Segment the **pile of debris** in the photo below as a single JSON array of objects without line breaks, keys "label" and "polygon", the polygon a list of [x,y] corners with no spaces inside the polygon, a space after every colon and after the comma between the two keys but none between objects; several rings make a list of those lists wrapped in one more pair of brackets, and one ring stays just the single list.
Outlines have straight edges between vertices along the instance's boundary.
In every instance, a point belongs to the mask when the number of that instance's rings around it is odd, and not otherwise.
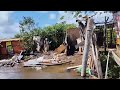
[{"label": "pile of debris", "polygon": [[51,56],[49,54],[47,58],[47,56],[44,55],[40,57],[33,59],[27,61],[23,63],[23,66],[26,67],[41,67],[41,69],[47,66],[60,65],[71,62],[70,60],[65,61],[67,60],[63,60],[60,58],[63,54],[64,56],[64,53],[60,54],[53,53],[53,55],[51,55],[52,58],[48,57]]},{"label": "pile of debris", "polygon": [[23,54],[22,56],[23,51],[22,50],[20,54],[16,54],[10,59],[6,59],[0,60],[0,66],[9,66],[13,67],[15,64],[20,63],[22,58],[23,58]]}]

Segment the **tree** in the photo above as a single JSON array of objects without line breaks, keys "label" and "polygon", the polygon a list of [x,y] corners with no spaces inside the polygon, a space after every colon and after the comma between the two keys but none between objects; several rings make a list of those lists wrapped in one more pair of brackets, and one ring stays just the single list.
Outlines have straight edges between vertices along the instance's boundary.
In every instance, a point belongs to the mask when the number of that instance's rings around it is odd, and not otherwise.
[{"label": "tree", "polygon": [[30,17],[23,17],[23,20],[19,22],[21,30],[21,32],[25,32],[29,31],[33,29],[35,25],[35,21]]},{"label": "tree", "polygon": [[[23,17],[23,20],[19,22],[20,26],[19,25],[20,29],[20,35],[23,41],[23,45],[25,49],[31,51],[32,49],[32,44],[33,46],[32,39],[33,37],[32,30],[35,29],[35,21],[30,17]],[[30,32],[31,32],[31,33],[30,34]]]},{"label": "tree", "polygon": [[53,50],[59,46],[59,45],[63,43],[65,36],[65,30],[69,29],[70,28],[76,28],[76,25],[72,24],[60,23],[56,23],[55,25],[49,26],[43,28],[37,27],[35,27],[35,21],[30,17],[23,17],[23,19],[24,20],[20,21],[19,25],[20,23],[20,34],[16,34],[15,37],[19,37],[23,39],[23,45],[26,50],[31,51],[33,46],[33,39],[32,41],[33,36],[39,36],[43,38],[48,38],[50,42],[51,41],[52,41],[50,45],[51,46],[51,50]]},{"label": "tree", "polygon": [[13,37],[18,38],[22,37],[21,36],[20,34],[17,34]]},{"label": "tree", "polygon": [[46,38],[44,37],[46,37],[51,41],[53,42],[50,44],[52,50],[53,50],[63,43],[63,42],[65,38],[65,30],[69,29],[70,28],[75,28],[77,27],[73,24],[64,24],[58,23],[60,24],[56,24],[52,26],[50,26],[43,28],[42,33],[42,37]]}]

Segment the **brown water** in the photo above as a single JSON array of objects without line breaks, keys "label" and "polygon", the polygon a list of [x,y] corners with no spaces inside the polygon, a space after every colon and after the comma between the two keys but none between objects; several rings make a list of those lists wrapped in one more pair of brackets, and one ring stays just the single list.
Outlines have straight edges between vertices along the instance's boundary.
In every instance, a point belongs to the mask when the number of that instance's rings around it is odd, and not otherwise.
[{"label": "brown water", "polygon": [[79,79],[80,77],[81,76],[77,76],[73,74],[70,74],[72,73],[66,71],[65,68],[66,67],[69,65],[67,64],[63,65],[53,66],[49,66],[41,70],[37,70],[34,68],[26,67],[22,67],[22,65],[18,65],[13,67],[0,67],[0,79]]}]

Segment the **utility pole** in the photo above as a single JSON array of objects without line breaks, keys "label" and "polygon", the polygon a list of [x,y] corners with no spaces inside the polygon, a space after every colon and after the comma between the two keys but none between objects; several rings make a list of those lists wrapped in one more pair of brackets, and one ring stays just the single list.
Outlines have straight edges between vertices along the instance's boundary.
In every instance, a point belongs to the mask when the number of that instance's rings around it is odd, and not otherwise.
[{"label": "utility pole", "polygon": [[108,16],[108,19],[105,15],[105,19],[104,30],[104,46],[105,56],[107,54],[106,51],[106,28],[107,22],[109,18]]},{"label": "utility pole", "polygon": [[83,54],[82,63],[82,68],[81,75],[82,77],[86,76],[86,71],[88,58],[88,54],[90,49],[91,41],[93,33],[93,25],[94,27],[93,22],[94,22],[93,19],[89,18],[88,19],[87,26],[86,30],[85,41]]}]

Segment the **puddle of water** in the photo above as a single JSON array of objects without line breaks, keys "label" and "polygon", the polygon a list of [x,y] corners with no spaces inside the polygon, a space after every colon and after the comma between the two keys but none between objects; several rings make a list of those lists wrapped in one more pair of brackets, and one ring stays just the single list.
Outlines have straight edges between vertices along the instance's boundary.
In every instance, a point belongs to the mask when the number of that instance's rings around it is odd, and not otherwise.
[{"label": "puddle of water", "polygon": [[38,70],[38,71],[32,68],[25,67],[27,68],[21,66],[15,67],[17,66],[13,67],[1,67],[0,70],[0,79],[76,79],[81,77],[76,76],[76,77],[71,74],[70,73],[65,71],[65,67],[69,66],[67,65],[59,65],[57,66],[51,66],[47,67],[42,70]]}]

